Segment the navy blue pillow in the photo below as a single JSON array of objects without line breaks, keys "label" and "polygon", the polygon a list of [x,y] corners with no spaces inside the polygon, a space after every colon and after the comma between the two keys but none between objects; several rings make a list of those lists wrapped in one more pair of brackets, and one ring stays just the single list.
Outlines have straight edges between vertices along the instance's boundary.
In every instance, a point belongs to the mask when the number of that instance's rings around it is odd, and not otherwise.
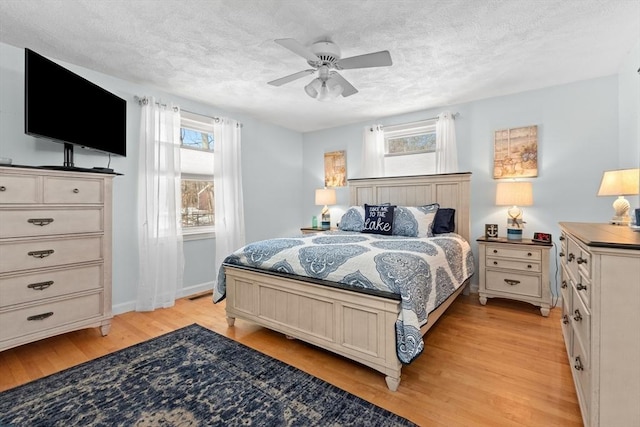
[{"label": "navy blue pillow", "polygon": [[447,233],[455,231],[455,209],[449,208],[439,208],[435,216],[433,226],[433,234],[440,234]]},{"label": "navy blue pillow", "polygon": [[386,235],[392,235],[394,214],[395,206],[385,205],[369,205],[365,204],[365,210],[364,225],[362,233],[368,233]]}]

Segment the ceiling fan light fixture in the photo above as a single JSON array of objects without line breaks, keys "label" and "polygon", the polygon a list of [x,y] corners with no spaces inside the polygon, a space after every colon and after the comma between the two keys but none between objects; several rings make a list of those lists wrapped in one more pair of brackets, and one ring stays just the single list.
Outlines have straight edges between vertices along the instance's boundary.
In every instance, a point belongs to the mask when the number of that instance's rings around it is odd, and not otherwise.
[{"label": "ceiling fan light fixture", "polygon": [[305,92],[311,97],[313,98],[317,98],[322,85],[322,80],[319,78],[314,78],[309,84],[304,87]]},{"label": "ceiling fan light fixture", "polygon": [[343,87],[333,79],[330,78],[322,82],[317,98],[318,101],[329,101],[337,98],[343,91]]}]

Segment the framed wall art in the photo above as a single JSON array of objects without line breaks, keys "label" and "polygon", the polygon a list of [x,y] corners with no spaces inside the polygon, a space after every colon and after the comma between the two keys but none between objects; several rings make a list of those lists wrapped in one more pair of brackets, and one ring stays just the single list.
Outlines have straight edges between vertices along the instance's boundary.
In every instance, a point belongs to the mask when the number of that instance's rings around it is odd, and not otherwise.
[{"label": "framed wall art", "polygon": [[346,151],[325,152],[324,159],[325,183],[325,187],[342,187],[346,186],[346,178],[347,174],[346,167]]},{"label": "framed wall art", "polygon": [[537,136],[537,125],[522,127],[495,131],[494,138],[494,154],[493,179],[506,178],[514,178],[537,177],[538,173]]}]

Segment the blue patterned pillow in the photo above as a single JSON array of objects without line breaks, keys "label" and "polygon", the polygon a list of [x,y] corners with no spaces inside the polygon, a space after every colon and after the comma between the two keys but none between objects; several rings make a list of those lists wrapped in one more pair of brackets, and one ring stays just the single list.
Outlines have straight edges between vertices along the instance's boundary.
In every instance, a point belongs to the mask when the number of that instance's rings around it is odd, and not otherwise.
[{"label": "blue patterned pillow", "polygon": [[338,228],[343,231],[352,231],[361,232],[364,227],[364,219],[365,211],[363,207],[359,206],[353,206],[348,209],[339,221]]},{"label": "blue patterned pillow", "polygon": [[369,205],[365,204],[365,212],[364,227],[361,233],[368,233],[386,235],[392,235],[394,219],[394,214],[395,206],[385,205]]},{"label": "blue patterned pillow", "polygon": [[402,206],[395,209],[392,234],[395,235],[410,237],[433,237],[433,225],[435,217],[439,207],[438,203],[431,204],[417,207],[410,207]]}]

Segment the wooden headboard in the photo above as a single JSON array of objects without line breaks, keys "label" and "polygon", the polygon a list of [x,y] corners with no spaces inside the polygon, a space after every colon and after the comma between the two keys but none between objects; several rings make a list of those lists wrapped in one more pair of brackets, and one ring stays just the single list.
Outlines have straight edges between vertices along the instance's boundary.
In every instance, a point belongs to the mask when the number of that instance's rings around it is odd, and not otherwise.
[{"label": "wooden headboard", "polygon": [[378,204],[388,202],[394,205],[403,206],[418,206],[438,202],[441,208],[455,208],[455,216],[456,232],[470,242],[470,188],[471,172],[463,173],[375,178],[348,179],[350,190],[350,206],[361,206],[365,204]]}]

